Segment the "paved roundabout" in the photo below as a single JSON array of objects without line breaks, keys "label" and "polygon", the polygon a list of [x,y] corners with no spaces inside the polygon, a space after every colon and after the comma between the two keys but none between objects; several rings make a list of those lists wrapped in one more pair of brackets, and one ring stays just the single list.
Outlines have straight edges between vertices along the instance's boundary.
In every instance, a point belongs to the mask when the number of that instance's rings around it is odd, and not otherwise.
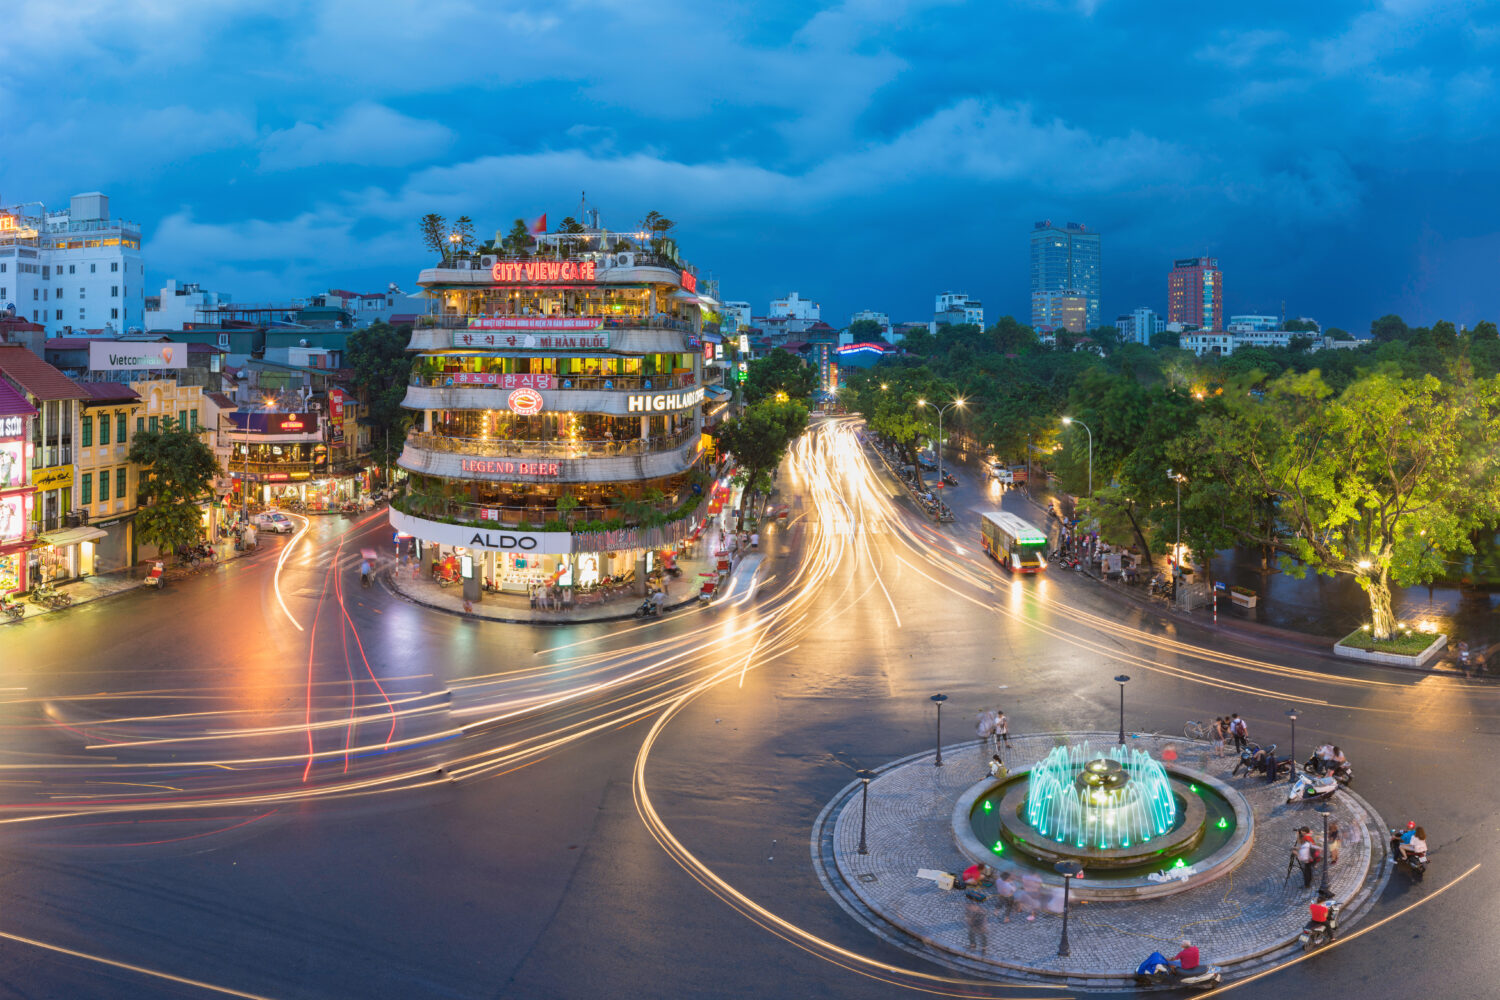
[{"label": "paved roundabout", "polygon": [[[1288,803],[1286,781],[1268,784],[1260,776],[1231,778],[1236,756],[1215,754],[1208,744],[1167,737],[1131,735],[1127,747],[1160,762],[1165,754],[1176,781],[1234,809],[1232,813],[1185,811],[1186,818],[1219,828],[1197,857],[1183,858],[1163,851],[1159,870],[1154,863],[1120,875],[1086,870],[1070,889],[1069,956],[1059,957],[1061,877],[988,832],[982,842],[972,819],[989,802],[1013,812],[1014,788],[990,779],[984,763],[989,754],[978,741],[943,748],[943,767],[937,767],[931,752],[897,760],[876,771],[869,785],[865,854],[861,854],[861,782],[853,782],[826,806],[814,827],[812,853],[819,877],[844,908],[880,937],[904,949],[973,976],[1105,988],[1133,985],[1133,969],[1152,950],[1172,954],[1186,937],[1229,979],[1260,970],[1301,952],[1296,941],[1322,872],[1316,872],[1312,889],[1304,889],[1300,872],[1288,868],[1289,850],[1301,825],[1321,836],[1323,817],[1308,803]],[[1328,869],[1329,888],[1341,905],[1340,930],[1345,931],[1371,908],[1388,876],[1387,827],[1367,802],[1346,787],[1327,802],[1329,820],[1342,830],[1339,858]],[[945,889],[918,871],[959,872],[977,859],[1010,873],[1034,920],[1019,910],[1006,922],[991,897],[975,936],[964,893]],[[1036,766],[1062,746],[1086,743],[1100,751],[1118,743],[1117,734],[1095,732],[1013,736],[1003,758],[1013,775]]]}]

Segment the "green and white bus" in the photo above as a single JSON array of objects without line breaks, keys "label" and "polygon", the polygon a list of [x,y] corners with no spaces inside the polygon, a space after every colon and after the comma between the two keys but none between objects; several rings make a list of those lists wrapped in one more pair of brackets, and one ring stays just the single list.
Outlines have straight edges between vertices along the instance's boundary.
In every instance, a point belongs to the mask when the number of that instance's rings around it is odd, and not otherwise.
[{"label": "green and white bus", "polygon": [[1046,533],[1012,513],[999,511],[981,513],[981,539],[984,550],[1013,573],[1037,573],[1046,569],[1047,563],[1044,555],[1047,544]]}]

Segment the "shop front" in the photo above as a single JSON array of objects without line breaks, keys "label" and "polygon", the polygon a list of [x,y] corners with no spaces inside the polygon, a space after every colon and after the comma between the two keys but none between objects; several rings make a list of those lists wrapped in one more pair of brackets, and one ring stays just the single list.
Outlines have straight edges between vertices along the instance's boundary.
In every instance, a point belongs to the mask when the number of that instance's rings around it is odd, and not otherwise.
[{"label": "shop front", "polygon": [[29,589],[30,578],[27,554],[33,541],[27,536],[32,518],[33,490],[28,475],[32,451],[29,441],[30,422],[38,413],[21,395],[0,379],[0,597]]},{"label": "shop front", "polygon": [[51,584],[93,575],[96,571],[97,542],[107,537],[107,532],[91,525],[45,532],[38,536],[36,547],[31,552],[36,574],[36,582]]}]

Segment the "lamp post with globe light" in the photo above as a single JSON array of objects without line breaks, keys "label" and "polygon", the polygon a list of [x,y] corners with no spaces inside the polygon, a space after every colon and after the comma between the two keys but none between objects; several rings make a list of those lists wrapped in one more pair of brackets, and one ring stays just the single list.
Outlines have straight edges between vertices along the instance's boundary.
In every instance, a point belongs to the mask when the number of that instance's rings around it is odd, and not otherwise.
[{"label": "lamp post with globe light", "polygon": [[[938,481],[940,486],[943,482],[942,454],[943,438],[942,429],[943,415],[949,408],[962,408],[966,401],[960,397],[943,406],[935,406],[938,413],[938,435],[936,444]],[[925,399],[917,399],[917,407],[925,407],[929,405]]]}]

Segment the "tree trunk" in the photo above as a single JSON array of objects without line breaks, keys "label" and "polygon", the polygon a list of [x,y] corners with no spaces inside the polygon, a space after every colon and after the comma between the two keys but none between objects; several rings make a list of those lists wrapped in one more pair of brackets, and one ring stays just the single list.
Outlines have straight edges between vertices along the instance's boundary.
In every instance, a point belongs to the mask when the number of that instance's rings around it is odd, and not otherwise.
[{"label": "tree trunk", "polygon": [[917,438],[913,438],[912,442],[906,446],[907,453],[913,468],[916,486],[919,491],[923,488],[924,484],[918,456],[919,450],[916,442]]},{"label": "tree trunk", "polygon": [[1371,629],[1372,637],[1378,640],[1389,640],[1393,636],[1395,624],[1392,610],[1390,585],[1387,571],[1383,567],[1378,576],[1369,578],[1367,584],[1372,616]]},{"label": "tree trunk", "polygon": [[1151,555],[1148,544],[1131,508],[1127,507],[1125,513],[1142,552],[1148,572],[1154,570],[1154,561]]}]

